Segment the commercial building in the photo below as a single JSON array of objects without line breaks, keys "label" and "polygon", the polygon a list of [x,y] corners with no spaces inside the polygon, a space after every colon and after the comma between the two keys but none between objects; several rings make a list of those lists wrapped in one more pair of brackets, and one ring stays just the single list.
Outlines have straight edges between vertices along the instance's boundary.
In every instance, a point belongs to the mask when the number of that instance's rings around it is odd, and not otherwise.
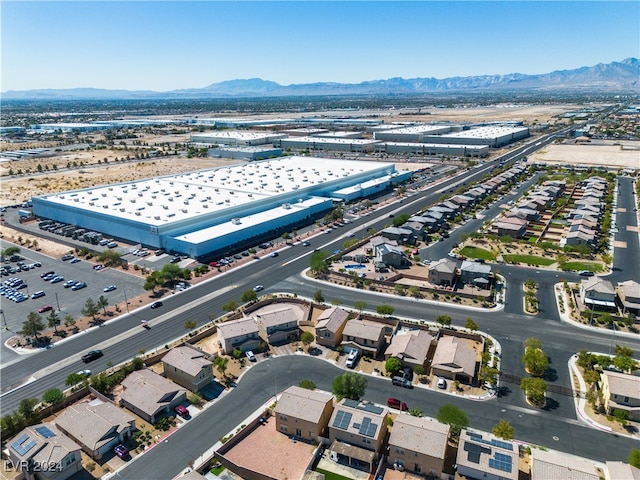
[{"label": "commercial building", "polygon": [[331,209],[336,201],[369,196],[408,178],[412,172],[396,172],[393,163],[383,163],[292,156],[144,180],[58,193],[32,198],[35,216],[96,231],[115,238],[204,260],[231,250],[245,249],[264,239],[279,235],[288,228],[311,223],[324,212]]},{"label": "commercial building", "polygon": [[192,143],[213,144],[218,144],[234,146],[252,146],[270,144],[279,139],[286,138],[285,134],[266,133],[243,131],[228,131],[225,130],[221,131],[207,132],[192,134],[190,138]]}]

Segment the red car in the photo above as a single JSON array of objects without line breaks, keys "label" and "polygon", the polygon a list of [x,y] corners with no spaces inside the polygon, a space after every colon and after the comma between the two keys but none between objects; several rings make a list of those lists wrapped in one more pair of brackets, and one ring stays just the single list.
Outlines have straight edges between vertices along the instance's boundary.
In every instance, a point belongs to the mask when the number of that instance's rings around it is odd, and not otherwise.
[{"label": "red car", "polygon": [[177,405],[174,409],[174,410],[176,413],[178,415],[184,418],[188,418],[189,417],[189,413],[187,408],[181,405]]},{"label": "red car", "polygon": [[387,402],[389,407],[398,409],[402,411],[407,411],[408,407],[406,403],[402,402],[398,399],[391,397],[390,397]]},{"label": "red car", "polygon": [[50,311],[54,308],[50,305],[45,305],[38,309],[38,310],[39,313],[43,313],[49,311]]}]

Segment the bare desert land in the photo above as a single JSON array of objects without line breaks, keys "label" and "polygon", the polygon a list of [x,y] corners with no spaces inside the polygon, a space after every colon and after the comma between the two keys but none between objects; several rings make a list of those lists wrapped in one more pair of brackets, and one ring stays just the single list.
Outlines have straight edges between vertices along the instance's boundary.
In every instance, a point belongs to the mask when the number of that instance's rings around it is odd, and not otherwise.
[{"label": "bare desert land", "polygon": [[530,162],[540,162],[555,165],[569,164],[573,165],[600,166],[623,168],[638,168],[640,164],[640,142],[626,141],[599,141],[595,143],[583,143],[567,142],[560,144],[552,144],[538,151],[530,156]]}]

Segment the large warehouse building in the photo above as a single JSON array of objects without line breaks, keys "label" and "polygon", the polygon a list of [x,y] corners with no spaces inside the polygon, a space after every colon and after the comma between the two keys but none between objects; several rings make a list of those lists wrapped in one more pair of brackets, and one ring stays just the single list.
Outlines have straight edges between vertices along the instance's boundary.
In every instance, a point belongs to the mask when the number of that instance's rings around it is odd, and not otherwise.
[{"label": "large warehouse building", "polygon": [[411,172],[396,172],[393,164],[292,156],[158,178],[59,193],[32,198],[35,216],[75,225],[134,243],[187,255],[201,260],[232,250],[243,249],[293,226],[310,223],[324,212],[332,208],[335,202],[370,196],[408,178]]}]

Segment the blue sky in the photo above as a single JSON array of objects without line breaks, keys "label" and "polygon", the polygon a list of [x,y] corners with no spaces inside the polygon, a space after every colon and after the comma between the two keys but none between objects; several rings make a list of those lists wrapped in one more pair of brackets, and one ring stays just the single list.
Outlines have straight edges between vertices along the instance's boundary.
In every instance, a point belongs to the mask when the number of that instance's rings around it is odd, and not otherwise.
[{"label": "blue sky", "polygon": [[349,2],[304,1],[226,1],[114,1],[1,1],[1,56],[0,91],[83,87],[163,91],[182,88],[198,88],[226,80],[258,77],[284,84],[332,81],[350,83],[396,77],[437,77],[517,73],[533,74],[587,66],[640,56],[640,1],[570,1],[566,2],[470,1]]}]

